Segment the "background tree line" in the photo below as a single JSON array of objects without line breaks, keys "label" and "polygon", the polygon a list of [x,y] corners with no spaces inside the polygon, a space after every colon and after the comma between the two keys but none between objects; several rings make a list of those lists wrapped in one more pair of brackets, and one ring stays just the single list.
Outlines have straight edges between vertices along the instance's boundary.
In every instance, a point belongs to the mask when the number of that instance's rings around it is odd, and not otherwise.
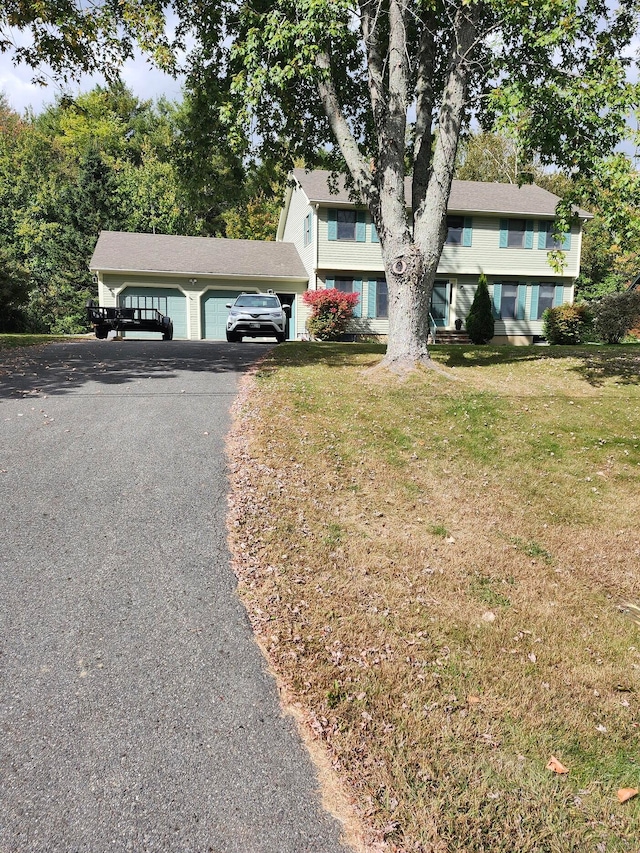
[{"label": "background tree line", "polygon": [[[180,102],[142,101],[120,83],[96,88],[73,99],[62,96],[40,114],[18,114],[0,93],[0,331],[72,333],[86,331],[84,303],[96,293],[87,267],[98,235],[102,229],[253,239],[274,239],[286,175],[275,163],[244,162],[229,143],[225,129],[212,117],[209,103],[190,93]],[[584,204],[596,214],[584,230],[581,276],[577,283],[578,298],[590,299],[624,289],[639,273],[640,213],[636,206],[620,205],[614,182],[629,184],[639,179],[630,159],[621,155],[618,169],[601,189],[594,207],[592,184]],[[517,183],[531,180],[561,196],[566,194],[569,178],[558,172],[551,174],[523,157],[516,141],[496,134],[479,132],[463,140],[455,173],[458,179]]]},{"label": "background tree line", "polygon": [[62,96],[40,114],[18,114],[0,93],[0,331],[72,333],[86,331],[84,303],[97,292],[87,267],[99,233],[103,229],[199,236],[225,236],[237,238],[274,239],[282,193],[283,176],[276,166],[243,162],[227,145],[225,135],[217,131],[215,122],[203,122],[201,106],[187,96],[181,103],[141,101],[122,84],[96,88],[73,99]]}]

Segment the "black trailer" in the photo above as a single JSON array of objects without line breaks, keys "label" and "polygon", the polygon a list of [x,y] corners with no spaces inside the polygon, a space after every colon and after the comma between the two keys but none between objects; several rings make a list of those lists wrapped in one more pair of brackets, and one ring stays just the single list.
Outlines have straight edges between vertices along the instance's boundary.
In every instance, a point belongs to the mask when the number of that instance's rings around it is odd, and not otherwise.
[{"label": "black trailer", "polygon": [[152,308],[108,307],[101,307],[95,304],[94,300],[89,300],[86,305],[89,322],[93,325],[97,339],[106,339],[112,330],[118,333],[129,331],[157,332],[162,334],[162,340],[173,340],[173,324],[170,317],[164,315],[156,309]]}]

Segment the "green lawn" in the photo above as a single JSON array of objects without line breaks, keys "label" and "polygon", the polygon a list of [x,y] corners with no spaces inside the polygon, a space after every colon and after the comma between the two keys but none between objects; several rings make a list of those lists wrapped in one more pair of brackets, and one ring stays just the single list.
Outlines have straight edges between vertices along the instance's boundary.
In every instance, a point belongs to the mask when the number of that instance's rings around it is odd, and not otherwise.
[{"label": "green lawn", "polygon": [[[625,614],[624,601],[640,602],[640,351],[637,347],[531,348],[434,347],[432,356],[447,372],[419,371],[402,381],[374,369],[384,350],[369,345],[285,344],[271,351],[240,400],[230,451],[234,499],[230,533],[242,595],[269,660],[310,736],[320,739],[347,798],[356,805],[352,838],[386,842],[388,851],[485,851],[511,853],[554,851],[637,851],[640,834],[640,796],[620,805],[617,789],[640,787],[639,708],[640,628]],[[559,775],[546,767],[553,755],[570,771]]]},{"label": "green lawn", "polygon": [[21,334],[0,334],[0,350],[2,350],[46,344],[60,341],[69,340],[69,336],[49,335]]}]

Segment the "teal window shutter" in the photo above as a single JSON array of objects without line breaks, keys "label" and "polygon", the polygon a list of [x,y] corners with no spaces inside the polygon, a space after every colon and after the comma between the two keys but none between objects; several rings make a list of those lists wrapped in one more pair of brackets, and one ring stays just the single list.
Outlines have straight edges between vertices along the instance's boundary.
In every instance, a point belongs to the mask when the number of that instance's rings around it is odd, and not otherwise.
[{"label": "teal window shutter", "polygon": [[366,242],[366,213],[362,210],[357,210],[356,213],[356,242]]},{"label": "teal window shutter", "polygon": [[519,283],[517,293],[517,312],[516,319],[523,320],[525,317],[526,295],[527,289],[526,285],[520,284]]},{"label": "teal window shutter", "polygon": [[540,289],[538,284],[534,284],[531,289],[531,298],[530,315],[530,319],[535,320],[539,319],[538,316],[539,294],[539,289]]},{"label": "teal window shutter", "polygon": [[358,304],[354,307],[353,316],[358,318],[362,317],[362,304],[363,288],[363,284],[362,280],[353,280],[353,292],[358,293],[359,297]]},{"label": "teal window shutter", "polygon": [[500,225],[499,248],[507,248],[508,244],[508,237],[509,223],[508,219],[500,219]]},{"label": "teal window shutter", "polygon": [[328,277],[329,276],[325,277],[325,288],[328,289],[334,289],[335,287],[335,280],[334,276]]},{"label": "teal window shutter", "polygon": [[328,240],[333,241],[337,240],[337,209],[328,209]]},{"label": "teal window shutter", "polygon": [[493,304],[494,318],[500,319],[501,299],[501,293],[502,285],[498,283],[493,285]]},{"label": "teal window shutter", "polygon": [[369,280],[367,288],[367,318],[375,318],[376,314],[377,284],[377,280]]},{"label": "teal window shutter", "polygon": [[564,300],[564,287],[561,285],[556,285],[555,289],[553,305],[555,307],[562,305]]},{"label": "teal window shutter", "polygon": [[378,243],[380,242],[376,227],[374,223],[372,221],[371,226],[371,242],[374,243]]},{"label": "teal window shutter", "polygon": [[563,243],[562,248],[566,251],[570,250],[571,248],[571,233],[569,230],[569,232],[563,235]]},{"label": "teal window shutter", "polygon": [[464,223],[462,241],[462,247],[472,247],[472,217],[464,217]]},{"label": "teal window shutter", "polygon": [[538,249],[545,250],[547,247],[547,235],[550,223],[546,221],[540,221],[538,224]]},{"label": "teal window shutter", "polygon": [[527,249],[532,249],[533,247],[534,221],[530,220],[526,220],[524,248]]}]

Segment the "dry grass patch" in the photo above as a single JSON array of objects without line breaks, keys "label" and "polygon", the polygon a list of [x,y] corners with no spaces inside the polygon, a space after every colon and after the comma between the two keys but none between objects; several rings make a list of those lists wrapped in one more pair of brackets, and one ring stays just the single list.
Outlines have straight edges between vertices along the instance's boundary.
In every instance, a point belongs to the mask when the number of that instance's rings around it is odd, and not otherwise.
[{"label": "dry grass patch", "polygon": [[[640,798],[619,805],[616,789],[638,786],[640,628],[622,614],[621,600],[640,601],[638,517],[640,506],[640,357],[633,349],[439,348],[434,357],[462,381],[452,383],[435,371],[419,372],[402,382],[365,371],[381,357],[381,348],[343,345],[289,345],[278,348],[262,365],[239,403],[231,448],[233,497],[231,536],[243,598],[271,663],[325,745],[373,840],[389,851],[635,851],[640,833]],[[552,754],[570,769],[560,777],[545,768]]]}]

